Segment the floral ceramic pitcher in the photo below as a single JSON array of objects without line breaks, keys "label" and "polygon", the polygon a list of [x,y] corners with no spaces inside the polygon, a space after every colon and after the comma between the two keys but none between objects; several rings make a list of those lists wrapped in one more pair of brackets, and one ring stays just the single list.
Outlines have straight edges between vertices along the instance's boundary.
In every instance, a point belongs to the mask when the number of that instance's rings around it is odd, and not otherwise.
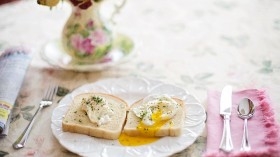
[{"label": "floral ceramic pitcher", "polygon": [[66,51],[71,56],[76,60],[85,63],[89,63],[96,62],[106,55],[109,51],[112,46],[112,32],[106,28],[102,21],[100,20],[99,15],[99,10],[100,2],[94,1],[86,1],[91,4],[79,3],[80,1],[71,0],[73,7],[72,13],[70,17],[64,27],[62,37],[62,42],[63,46]]},{"label": "floral ceramic pitcher", "polygon": [[[94,3],[84,10],[83,6],[74,6],[72,13],[70,17],[64,27],[62,37],[62,43],[64,48],[68,53],[71,56],[76,60],[86,63],[96,62],[100,60],[104,56],[108,53],[112,46],[112,32],[108,29],[105,26],[99,17],[99,10],[100,2],[92,2]],[[76,3],[71,3],[74,4]]]},{"label": "floral ceramic pitcher", "polygon": [[[72,59],[75,64],[93,64],[102,62],[109,59],[105,57],[108,53],[112,52],[116,49],[123,54],[128,53],[132,50],[133,46],[132,40],[128,37],[122,34],[113,33],[101,19],[100,16],[100,7],[103,1],[104,0],[69,0],[72,5],[72,12],[70,16],[63,29],[62,36],[62,45],[66,53],[70,55]],[[56,5],[58,0],[38,0],[38,4],[46,5],[51,7]],[[123,0],[119,5],[115,5],[115,10],[112,15],[111,19],[124,5],[127,0]]]}]

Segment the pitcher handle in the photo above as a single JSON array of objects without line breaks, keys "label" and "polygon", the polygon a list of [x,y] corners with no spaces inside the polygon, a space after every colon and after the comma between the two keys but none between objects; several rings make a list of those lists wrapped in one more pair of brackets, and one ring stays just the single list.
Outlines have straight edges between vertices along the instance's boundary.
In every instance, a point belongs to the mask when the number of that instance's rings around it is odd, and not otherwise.
[{"label": "pitcher handle", "polygon": [[109,19],[112,24],[113,24],[117,23],[114,21],[114,17],[119,13],[120,13],[120,10],[125,6],[126,2],[126,0],[120,0],[120,3],[118,4],[114,4],[114,8],[115,6],[113,13],[111,15],[110,19]]}]

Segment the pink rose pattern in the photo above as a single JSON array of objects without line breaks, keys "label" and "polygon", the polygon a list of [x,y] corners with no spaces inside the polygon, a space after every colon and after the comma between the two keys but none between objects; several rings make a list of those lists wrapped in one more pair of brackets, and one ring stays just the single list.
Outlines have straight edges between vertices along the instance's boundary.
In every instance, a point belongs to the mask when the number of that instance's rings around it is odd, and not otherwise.
[{"label": "pink rose pattern", "polygon": [[104,34],[103,30],[99,29],[100,30],[97,30],[93,32],[91,32],[90,39],[91,37],[92,44],[96,45],[100,45],[108,42],[108,39]]},{"label": "pink rose pattern", "polygon": [[89,29],[93,29],[94,23],[94,22],[95,21],[91,20],[87,22],[89,23],[86,24],[86,28]]},{"label": "pink rose pattern", "polygon": [[70,37],[70,42],[71,46],[81,54],[86,56],[94,54],[95,50],[97,46],[102,45],[108,44],[110,40],[109,39],[107,32],[101,29],[97,29],[95,30],[93,29],[94,23],[91,19],[86,25],[86,28],[93,28],[88,31],[89,35],[86,37],[84,37],[80,34],[72,34]]},{"label": "pink rose pattern", "polygon": [[90,38],[84,38],[79,34],[75,34],[71,36],[71,43],[74,49],[77,49],[80,53],[84,54],[89,55],[94,51],[95,45],[93,45]]}]

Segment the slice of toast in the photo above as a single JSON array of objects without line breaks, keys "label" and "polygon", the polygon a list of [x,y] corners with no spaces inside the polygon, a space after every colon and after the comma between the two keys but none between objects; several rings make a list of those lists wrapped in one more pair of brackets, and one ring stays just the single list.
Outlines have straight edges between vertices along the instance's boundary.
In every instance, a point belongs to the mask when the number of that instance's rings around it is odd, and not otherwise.
[{"label": "slice of toast", "polygon": [[[63,131],[82,134],[107,139],[118,139],[119,136],[122,130],[123,126],[125,122],[127,109],[128,107],[127,103],[121,99],[115,96],[107,94],[99,93],[84,93],[86,94],[82,94],[75,97],[71,105],[63,119],[62,123],[62,127]],[[111,115],[111,120],[106,123],[107,124],[100,125],[91,122],[87,114],[87,112],[82,109],[82,101],[93,96],[101,97],[106,99],[110,108],[113,112],[112,117]]]},{"label": "slice of toast", "polygon": [[184,121],[185,117],[185,114],[186,110],[185,105],[183,101],[177,98],[171,98],[174,100],[179,104],[179,108],[175,116],[170,119],[163,122],[161,126],[144,126],[142,125],[140,130],[139,124],[141,123],[141,119],[135,115],[135,114],[132,109],[137,106],[141,105],[143,101],[143,99],[136,102],[131,106],[127,116],[127,120],[123,130],[125,134],[129,135],[130,136],[148,136],[152,137],[171,136],[177,136],[181,135]]}]

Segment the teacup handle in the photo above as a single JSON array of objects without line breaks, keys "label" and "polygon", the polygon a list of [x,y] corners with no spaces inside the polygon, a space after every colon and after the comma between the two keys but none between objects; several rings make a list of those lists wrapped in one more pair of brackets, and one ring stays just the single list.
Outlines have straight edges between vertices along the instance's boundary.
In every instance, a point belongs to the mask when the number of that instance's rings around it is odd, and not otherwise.
[{"label": "teacup handle", "polygon": [[112,24],[115,24],[114,18],[120,11],[125,5],[126,4],[126,0],[120,0],[120,3],[118,4],[114,4],[114,8],[115,6],[113,13],[111,15],[110,19],[109,19]]}]

